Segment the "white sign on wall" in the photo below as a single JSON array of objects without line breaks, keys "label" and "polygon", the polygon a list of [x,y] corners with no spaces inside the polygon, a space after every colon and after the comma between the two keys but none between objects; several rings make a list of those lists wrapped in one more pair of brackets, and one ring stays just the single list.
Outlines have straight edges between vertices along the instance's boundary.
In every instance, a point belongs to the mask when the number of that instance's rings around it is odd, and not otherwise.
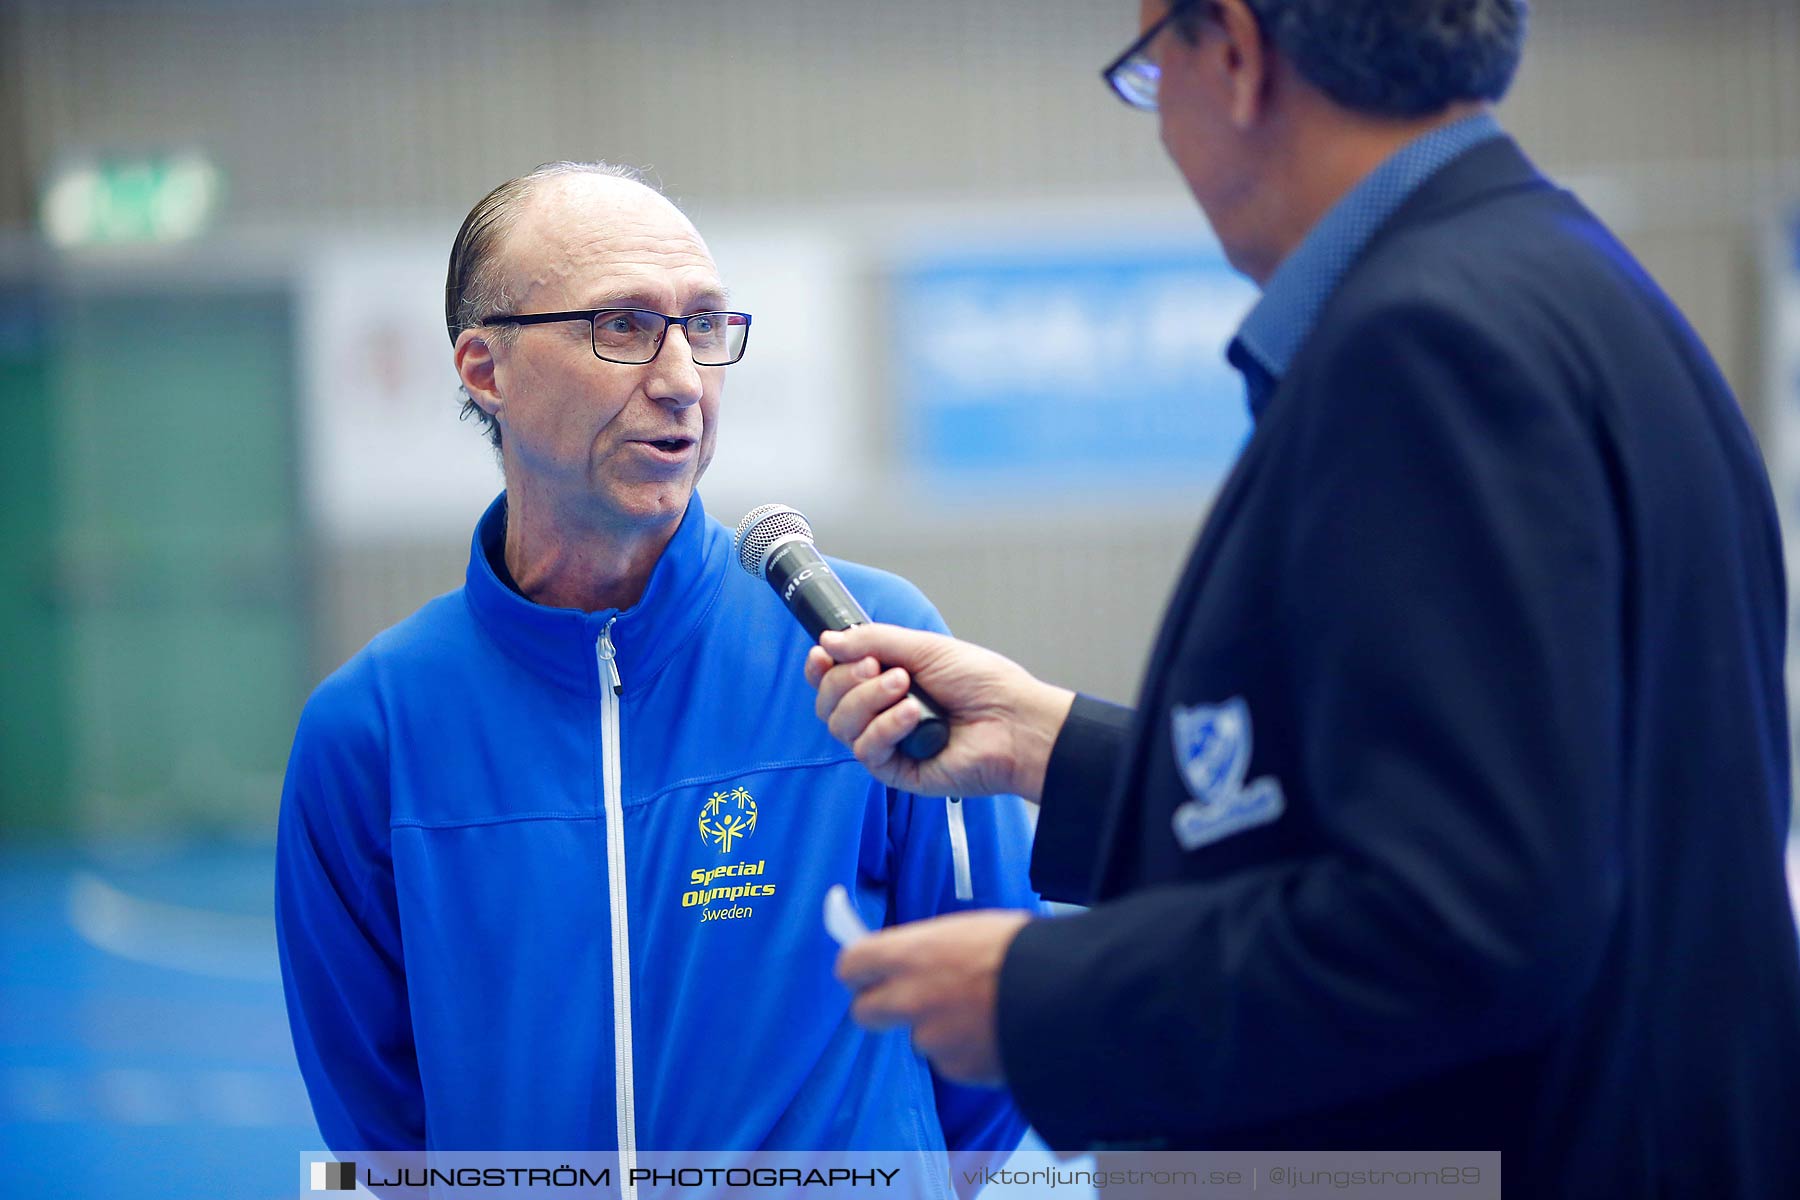
[{"label": "white sign on wall", "polygon": [[[327,537],[347,540],[465,535],[502,485],[499,467],[477,422],[459,420],[461,400],[441,308],[450,234],[342,241],[315,253],[301,285],[305,487],[310,513]],[[716,458],[701,487],[710,513],[730,525],[750,506],[773,499],[801,506],[834,504],[866,477],[869,386],[856,373],[851,340],[860,330],[851,291],[853,253],[821,234],[779,231],[715,235],[708,240],[736,305],[755,317],[746,357],[727,369]]]},{"label": "white sign on wall", "polygon": [[301,284],[301,359],[305,377],[302,422],[304,496],[314,523],[328,538],[347,540],[467,535],[480,512],[501,488],[501,476],[491,449],[475,424],[458,420],[461,398],[441,308],[449,243],[442,238],[406,237],[332,243],[314,253]]},{"label": "white sign on wall", "polygon": [[755,229],[701,228],[730,292],[731,307],[751,312],[753,321],[745,359],[727,369],[716,458],[700,488],[710,514],[730,525],[757,503],[781,502],[821,511],[848,501],[872,486],[871,474],[879,457],[872,445],[875,395],[881,381],[872,362],[884,346],[880,323],[870,317],[876,300],[859,293],[857,271],[867,264],[854,239],[824,231],[761,224]]}]

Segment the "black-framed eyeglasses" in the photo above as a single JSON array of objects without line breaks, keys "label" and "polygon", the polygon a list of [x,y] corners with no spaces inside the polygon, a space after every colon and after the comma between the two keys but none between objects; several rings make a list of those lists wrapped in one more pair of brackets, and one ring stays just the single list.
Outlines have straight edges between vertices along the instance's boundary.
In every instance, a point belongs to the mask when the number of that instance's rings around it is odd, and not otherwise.
[{"label": "black-framed eyeglasses", "polygon": [[1139,110],[1153,112],[1158,111],[1158,94],[1161,72],[1159,64],[1149,53],[1150,46],[1164,29],[1181,13],[1202,4],[1210,8],[1217,8],[1210,0],[1174,0],[1163,16],[1143,32],[1132,44],[1101,72],[1104,82],[1125,103]]},{"label": "black-framed eyeglasses", "polygon": [[738,362],[744,354],[752,318],[749,313],[725,311],[700,312],[683,317],[627,307],[528,314],[496,314],[477,323],[526,325],[578,320],[591,322],[593,352],[600,360],[627,365],[641,365],[651,362],[658,354],[670,325],[682,326],[694,362],[699,365],[722,366]]}]

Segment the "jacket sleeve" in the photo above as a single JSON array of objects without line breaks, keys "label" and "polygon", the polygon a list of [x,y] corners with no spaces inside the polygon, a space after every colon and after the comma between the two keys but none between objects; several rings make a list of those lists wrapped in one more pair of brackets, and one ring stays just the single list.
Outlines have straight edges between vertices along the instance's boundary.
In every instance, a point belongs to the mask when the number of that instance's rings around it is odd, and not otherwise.
[{"label": "jacket sleeve", "polygon": [[[998,992],[1002,1057],[1011,1087],[1036,1128],[1056,1147],[1171,1136],[1189,1140],[1375,1096],[1440,1072],[1525,1048],[1551,1031],[1592,983],[1619,907],[1623,549],[1603,452],[1565,368],[1522,357],[1446,303],[1394,305],[1322,342],[1325,385],[1280,397],[1265,419],[1308,422],[1280,465],[1294,502],[1268,551],[1281,556],[1282,595],[1270,597],[1284,645],[1274,686],[1299,740],[1285,785],[1310,824],[1302,853],[1202,878],[1156,880],[1075,917],[1033,923],[1012,944]],[[1127,793],[1121,802],[1156,814],[1174,806],[1171,797]]]},{"label": "jacket sleeve", "polygon": [[1077,904],[1088,903],[1092,893],[1096,848],[1102,845],[1114,780],[1126,750],[1133,717],[1133,710],[1079,694],[1054,744],[1046,772],[1031,859],[1031,882],[1046,899]]},{"label": "jacket sleeve", "polygon": [[424,1149],[424,1107],[410,1021],[388,831],[387,759],[384,729],[373,688],[366,682],[366,660],[357,660],[322,685],[305,707],[288,764],[278,824],[275,904],[280,963],[296,1055],[324,1142],[336,1152]]}]

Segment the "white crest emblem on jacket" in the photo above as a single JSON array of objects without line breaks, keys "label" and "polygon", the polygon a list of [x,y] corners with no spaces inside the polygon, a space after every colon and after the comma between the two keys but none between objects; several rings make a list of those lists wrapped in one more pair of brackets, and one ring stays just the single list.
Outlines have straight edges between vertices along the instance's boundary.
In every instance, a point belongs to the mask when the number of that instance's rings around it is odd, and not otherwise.
[{"label": "white crest emblem on jacket", "polygon": [[1177,769],[1192,798],[1176,808],[1172,820],[1173,834],[1184,850],[1192,851],[1245,830],[1278,820],[1285,810],[1285,797],[1279,781],[1267,776],[1245,783],[1253,746],[1250,712],[1243,697],[1234,697],[1218,705],[1174,706],[1171,716],[1171,738]]}]

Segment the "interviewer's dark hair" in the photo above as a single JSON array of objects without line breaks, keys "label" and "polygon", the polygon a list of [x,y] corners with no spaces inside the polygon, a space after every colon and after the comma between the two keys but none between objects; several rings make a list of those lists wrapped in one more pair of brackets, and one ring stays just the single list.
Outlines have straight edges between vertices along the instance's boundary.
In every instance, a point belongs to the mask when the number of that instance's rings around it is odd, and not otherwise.
[{"label": "interviewer's dark hair", "polygon": [[[1245,0],[1267,36],[1305,79],[1344,107],[1373,115],[1409,118],[1431,114],[1459,101],[1498,100],[1506,93],[1520,60],[1527,23],[1527,0]],[[1211,7],[1200,5],[1196,17]]]},{"label": "interviewer's dark hair", "polygon": [[[445,289],[445,321],[453,345],[461,332],[509,306],[505,283],[493,262],[497,249],[514,224],[528,197],[543,180],[565,175],[592,174],[624,179],[658,190],[641,171],[631,167],[601,162],[558,161],[541,165],[494,188],[473,207],[462,224],[451,251]],[[496,451],[501,447],[502,435],[497,421],[475,403],[465,389],[460,418],[477,420]],[[494,338],[500,341],[516,335],[516,326],[496,326]]]}]

